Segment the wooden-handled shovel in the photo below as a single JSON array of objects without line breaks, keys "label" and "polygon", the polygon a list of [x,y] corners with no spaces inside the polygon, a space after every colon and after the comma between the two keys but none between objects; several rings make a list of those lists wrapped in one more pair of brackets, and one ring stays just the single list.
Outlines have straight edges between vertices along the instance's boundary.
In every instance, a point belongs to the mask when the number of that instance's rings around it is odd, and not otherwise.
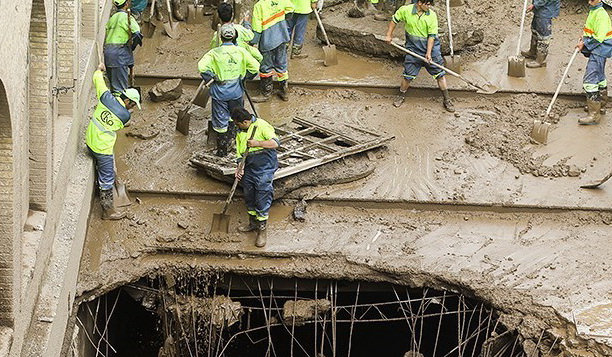
[{"label": "wooden-handled shovel", "polygon": [[327,66],[337,65],[338,63],[337,53],[336,46],[331,44],[328,37],[323,25],[317,9],[315,7],[314,12],[316,17],[319,25],[324,36],[327,45],[322,47],[324,52],[324,65]]},{"label": "wooden-handled shovel", "polygon": [[[196,93],[193,98],[177,115],[176,130],[184,135],[188,135],[189,131],[190,121],[191,116],[189,111],[196,100],[198,98],[201,96],[200,92],[204,91],[208,92],[207,90],[214,80],[213,78],[207,82],[202,81],[197,89]],[[208,94],[206,94],[206,103],[208,100]]]},{"label": "wooden-handled shovel", "polygon": [[527,4],[528,0],[525,0],[524,3],[519,34],[516,53],[516,56],[510,56],[508,59],[508,70],[507,75],[513,77],[525,77],[525,58],[520,55],[520,49],[525,19],[527,8]]}]

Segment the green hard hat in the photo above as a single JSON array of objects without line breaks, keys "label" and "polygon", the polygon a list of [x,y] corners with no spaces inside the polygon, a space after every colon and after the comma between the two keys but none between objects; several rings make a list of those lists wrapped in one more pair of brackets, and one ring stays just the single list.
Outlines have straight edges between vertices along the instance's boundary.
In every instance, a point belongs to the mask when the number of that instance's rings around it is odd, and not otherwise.
[{"label": "green hard hat", "polygon": [[113,3],[118,6],[121,6],[127,2],[127,0],[113,0]]},{"label": "green hard hat", "polygon": [[[140,100],[141,100],[139,92],[134,88],[129,88],[125,90],[123,94],[128,98],[134,102],[135,102],[138,108],[141,109],[141,107]],[[119,0],[113,0],[116,1],[121,1]]]}]

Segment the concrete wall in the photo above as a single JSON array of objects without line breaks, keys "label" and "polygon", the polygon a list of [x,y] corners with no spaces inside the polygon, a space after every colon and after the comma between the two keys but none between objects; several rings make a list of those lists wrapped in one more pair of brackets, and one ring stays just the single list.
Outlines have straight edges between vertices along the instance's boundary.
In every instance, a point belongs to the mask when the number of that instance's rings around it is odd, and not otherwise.
[{"label": "concrete wall", "polygon": [[[59,356],[58,348],[48,347],[61,344],[73,299],[91,197],[93,171],[91,161],[84,150],[83,131],[87,121],[73,119],[87,117],[91,87],[91,74],[97,63],[95,40],[102,37],[99,19],[108,17],[111,0],[0,0],[0,108],[0,331],[0,357],[10,350],[10,356]],[[43,217],[36,229],[32,229],[32,217]],[[79,104],[75,98],[83,98]]]}]

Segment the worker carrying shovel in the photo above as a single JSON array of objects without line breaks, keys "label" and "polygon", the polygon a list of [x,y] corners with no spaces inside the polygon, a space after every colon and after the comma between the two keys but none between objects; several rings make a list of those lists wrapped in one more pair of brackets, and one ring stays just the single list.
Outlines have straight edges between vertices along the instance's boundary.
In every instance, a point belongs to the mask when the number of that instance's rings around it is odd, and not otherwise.
[{"label": "worker carrying shovel", "polygon": [[93,81],[96,92],[98,103],[86,131],[86,144],[95,161],[97,177],[97,182],[100,192],[100,198],[103,211],[103,219],[119,220],[125,217],[125,212],[114,210],[113,197],[113,188],[115,181],[114,147],[116,140],[116,131],[122,129],[130,119],[131,115],[130,110],[136,106],[140,109],[140,96],[137,90],[133,88],[127,88],[122,94],[111,93],[105,83],[104,76],[105,66],[101,63],[93,75]]},{"label": "worker carrying shovel", "polygon": [[387,43],[392,43],[393,32],[399,22],[405,22],[405,27],[406,37],[405,48],[418,54],[426,58],[427,62],[410,55],[405,55],[403,78],[400,87],[400,93],[393,103],[394,107],[399,107],[403,104],[407,92],[411,82],[418,74],[423,65],[431,76],[436,79],[443,95],[443,104],[445,109],[449,112],[455,111],[449,95],[445,76],[446,72],[439,68],[432,65],[432,61],[443,66],[443,59],[440,48],[440,43],[438,37],[438,21],[436,13],[430,8],[433,4],[433,0],[419,0],[414,4],[401,6],[394,14],[388,28],[386,39]]},{"label": "worker carrying shovel", "polygon": [[115,93],[123,93],[128,87],[128,80],[129,70],[134,64],[134,60],[133,51],[138,45],[142,45],[142,36],[140,32],[140,28],[135,18],[127,13],[130,6],[130,0],[112,0],[117,8],[117,12],[109,19],[106,25],[106,32],[104,46],[104,59],[110,83],[111,90]]},{"label": "worker carrying shovel", "polygon": [[[238,228],[242,232],[257,231],[256,247],[264,247],[267,239],[267,223],[269,212],[273,199],[273,180],[274,174],[278,167],[277,152],[280,142],[275,133],[274,127],[264,120],[256,117],[243,108],[235,108],[232,112],[232,118],[240,130],[236,136],[236,150],[238,161],[248,151],[243,169],[235,173],[237,179],[241,181],[247,210],[249,217],[249,225]],[[255,129],[255,135],[252,134]]]},{"label": "worker carrying shovel", "polygon": [[533,17],[531,27],[532,32],[530,46],[529,50],[521,52],[524,58],[533,60],[526,63],[526,68],[536,68],[545,67],[551,38],[552,38],[552,19],[560,15],[560,0],[533,0],[533,3],[527,7],[527,12],[533,12]]},{"label": "worker carrying shovel", "polygon": [[207,52],[198,63],[198,71],[205,82],[215,79],[210,88],[210,96],[212,100],[212,114],[211,118],[213,130],[217,133],[217,148],[215,155],[222,157],[226,156],[236,128],[230,117],[231,110],[237,107],[243,107],[244,79],[250,80],[257,75],[260,64],[246,49],[237,46],[236,42],[238,34],[233,24],[229,23],[220,27],[221,46],[214,48]]},{"label": "worker carrying shovel", "polygon": [[588,0],[590,10],[583,31],[583,35],[576,47],[588,58],[588,60],[583,80],[583,87],[586,93],[588,115],[578,120],[578,123],[584,125],[595,124],[599,124],[602,115],[605,111],[608,96],[607,81],[605,73],[605,69],[606,59],[612,57],[612,21],[604,8],[601,0]]}]

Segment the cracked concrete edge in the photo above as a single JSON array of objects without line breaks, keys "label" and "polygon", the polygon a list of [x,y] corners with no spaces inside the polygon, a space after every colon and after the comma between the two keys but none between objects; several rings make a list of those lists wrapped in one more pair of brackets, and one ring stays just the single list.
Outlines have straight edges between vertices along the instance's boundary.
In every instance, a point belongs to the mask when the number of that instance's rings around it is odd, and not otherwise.
[{"label": "cracked concrete edge", "polygon": [[322,255],[300,254],[275,256],[267,253],[265,258],[272,259],[270,265],[261,265],[262,255],[254,251],[233,251],[205,248],[198,253],[192,252],[186,253],[193,259],[185,260],[185,256],[172,252],[156,254],[151,252],[126,259],[120,259],[102,264],[96,273],[99,280],[92,277],[83,280],[91,282],[92,285],[78,287],[76,303],[90,301],[112,290],[147,276],[152,277],[169,272],[185,269],[249,275],[272,275],[282,277],[310,278],[324,275],[328,279],[342,279],[386,282],[418,288],[423,287],[453,291],[481,300],[498,310],[505,326],[518,331],[525,341],[537,342],[543,330],[554,339],[558,338],[559,347],[572,356],[575,351],[590,351],[592,356],[612,356],[612,346],[602,341],[579,335],[575,325],[552,307],[537,303],[533,297],[516,290],[494,288],[484,275],[480,281],[463,282],[460,276],[434,274],[410,267],[389,266],[385,261],[371,260],[362,257],[330,254]]}]

